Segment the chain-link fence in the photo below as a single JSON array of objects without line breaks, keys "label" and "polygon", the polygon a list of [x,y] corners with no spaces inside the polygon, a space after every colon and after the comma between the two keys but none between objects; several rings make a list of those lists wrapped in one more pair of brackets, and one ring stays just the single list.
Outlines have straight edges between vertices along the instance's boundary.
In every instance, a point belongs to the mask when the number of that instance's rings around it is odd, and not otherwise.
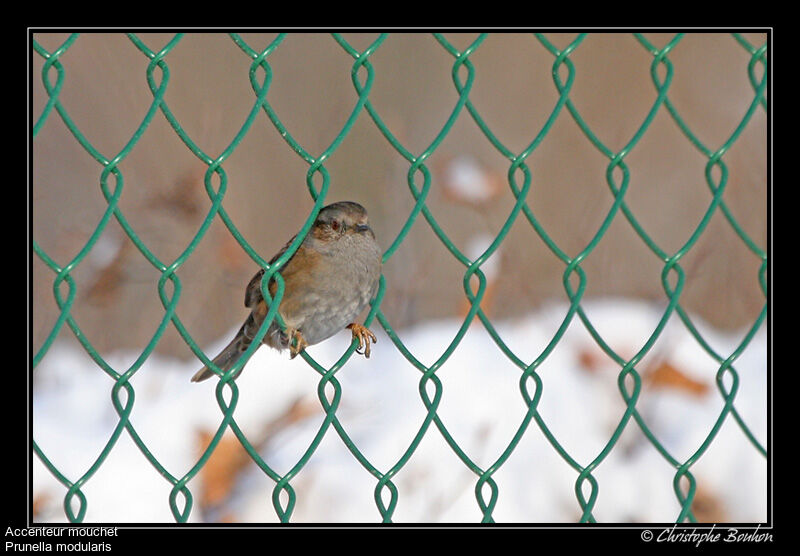
[{"label": "chain-link fence", "polygon": [[[767,436],[739,412],[740,356],[766,327],[769,276],[766,240],[768,78],[766,33],[648,35],[483,34],[129,35],[34,33],[32,38],[33,98],[33,373],[35,406],[42,363],[61,341],[79,342],[110,391],[114,416],[98,450],[78,472],[64,462],[68,447],[41,444],[34,410],[33,445],[37,458],[64,488],[63,511],[70,522],[82,522],[92,501],[84,491],[123,441],[131,441],[170,490],[166,502],[177,523],[196,517],[196,486],[229,434],[272,486],[267,495],[279,520],[291,522],[298,498],[295,485],[324,443],[336,438],[372,480],[376,519],[391,522],[404,490],[397,483],[426,440],[440,434],[460,469],[468,469],[480,520],[491,523],[504,490],[497,476],[525,442],[537,442],[571,470],[578,521],[595,522],[602,466],[635,432],[670,470],[677,522],[701,520],[694,466],[708,454],[724,426],[735,426],[766,469]],[[366,205],[384,250],[384,278],[363,323],[386,332],[374,351],[397,351],[417,384],[420,415],[412,435],[388,465],[361,449],[339,413],[354,344],[327,365],[305,351],[301,358],[318,373],[316,395],[324,415],[307,445],[288,469],[279,472],[256,440],[239,425],[240,380],[222,377],[214,387],[217,420],[192,464],[183,470],[164,463],[131,418],[141,396],[135,377],[158,352],[208,364],[209,343],[242,321],[241,295],[247,280],[296,230],[307,233],[320,207],[344,197]],[[439,408],[449,389],[441,371],[476,325],[492,339],[492,357],[514,366],[516,373],[486,379],[516,385],[520,414],[501,450],[478,460],[459,440]],[[617,415],[606,436],[592,456],[578,456],[539,407],[549,390],[541,372],[572,326],[589,333],[596,357],[613,366]],[[641,407],[646,373],[668,326],[678,325],[713,364],[715,415],[688,455],[678,455],[653,427]],[[642,296],[660,304],[658,319],[636,347],[622,351],[586,308],[590,296]],[[497,320],[518,317],[557,296],[566,304],[546,339],[520,348],[507,341]],[[431,358],[415,353],[403,330],[418,322],[457,313],[457,323]],[[693,313],[723,329],[743,330],[733,348],[722,351]],[[487,230],[478,250],[464,247],[472,231]],[[110,355],[122,347],[137,354],[120,367]],[[502,257],[500,277],[489,271],[491,258]],[[224,101],[215,100],[206,89],[224,92]],[[244,374],[262,372],[251,362]],[[460,314],[449,302],[461,298]]]}]

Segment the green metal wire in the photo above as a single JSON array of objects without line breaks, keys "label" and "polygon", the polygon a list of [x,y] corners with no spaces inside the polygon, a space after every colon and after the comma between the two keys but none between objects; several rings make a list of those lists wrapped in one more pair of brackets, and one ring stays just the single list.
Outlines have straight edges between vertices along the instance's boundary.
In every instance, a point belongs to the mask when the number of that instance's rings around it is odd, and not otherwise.
[{"label": "green metal wire", "polygon": [[[100,165],[99,186],[107,207],[82,249],[69,262],[56,261],[33,239],[33,251],[53,273],[53,295],[61,313],[31,361],[35,370],[65,323],[92,359],[110,378],[111,401],[120,419],[91,465],[77,478],[66,477],[33,439],[34,453],[65,488],[64,509],[68,521],[81,523],[89,503],[82,489],[106,460],[125,431],[158,473],[172,486],[167,502],[176,522],[187,522],[194,506],[190,485],[215,450],[226,430],[232,431],[255,464],[273,481],[272,504],[281,522],[290,522],[297,500],[291,482],[312,457],[332,428],[360,465],[375,478],[374,501],[382,522],[391,522],[401,493],[392,480],[408,463],[433,425],[465,467],[475,475],[474,493],[484,522],[490,523],[501,491],[493,476],[508,460],[534,423],[558,455],[575,471],[574,491],[583,522],[595,522],[593,512],[599,493],[599,483],[593,473],[616,447],[623,432],[634,423],[674,471],[673,488],[681,508],[675,522],[696,521],[691,509],[697,486],[690,469],[708,450],[729,415],[760,454],[768,453],[734,406],[740,380],[734,364],[763,324],[767,313],[767,253],[738,224],[724,200],[728,171],[724,156],[746,128],[758,107],[767,110],[767,43],[755,47],[737,33],[732,37],[750,56],[746,70],[754,98],[730,137],[717,147],[704,145],[668,97],[674,74],[669,55],[685,36],[679,33],[659,49],[640,33],[633,36],[652,57],[649,72],[657,95],[638,129],[619,151],[613,152],[591,129],[569,97],[577,71],[570,57],[583,44],[586,34],[579,34],[564,49],[558,49],[541,33],[530,38],[553,56],[552,77],[558,96],[545,123],[521,152],[514,152],[492,131],[469,98],[477,75],[471,58],[487,37],[482,33],[462,51],[440,34],[433,37],[452,59],[451,76],[458,97],[445,122],[429,145],[417,153],[410,151],[387,126],[369,99],[377,71],[370,60],[389,36],[382,33],[366,48],[359,52],[339,33],[331,38],[353,62],[350,70],[356,101],[343,126],[328,147],[315,156],[296,140],[268,101],[273,75],[268,58],[284,44],[287,34],[280,34],[261,51],[252,48],[240,35],[231,32],[230,39],[251,61],[247,78],[254,94],[250,111],[230,143],[216,157],[202,150],[182,127],[164,99],[171,78],[167,57],[184,36],[178,33],[159,50],[153,50],[136,34],[127,34],[129,41],[147,60],[146,83],[152,95],[151,104],[128,142],[115,154],[100,153],[82,133],[58,98],[69,74],[61,59],[80,37],[74,33],[50,53],[34,40],[33,51],[44,60],[41,78],[48,99],[32,128],[35,149],[37,135],[56,112],[80,146]],[[234,419],[240,392],[232,378],[253,354],[274,318],[283,326],[277,308],[285,292],[280,270],[304,240],[327,196],[330,180],[325,162],[339,147],[364,111],[394,150],[408,162],[407,185],[415,205],[383,255],[384,263],[392,257],[421,217],[464,270],[462,288],[471,305],[453,339],[429,366],[415,356],[380,309],[387,285],[383,276],[365,323],[379,322],[398,351],[421,373],[417,389],[426,413],[407,448],[392,466],[380,470],[362,453],[336,415],[343,393],[336,375],[357,348],[356,340],[335,364],[326,369],[304,351],[301,357],[321,375],[316,392],[326,416],[304,453],[284,475],[269,467]],[[194,340],[175,313],[183,290],[177,271],[193,253],[217,217],[254,262],[266,270],[260,287],[271,307],[252,344],[230,371],[218,370]],[[127,369],[113,369],[94,348],[70,314],[77,293],[73,273],[97,243],[113,216],[144,258],[160,273],[156,289],[165,312],[144,349]],[[215,394],[222,418],[209,444],[186,474],[175,476],[152,454],[130,420],[136,394],[130,381],[171,324],[196,356],[220,375]],[[118,206],[125,182],[120,166],[159,113],[183,143],[206,166],[204,185],[211,204],[204,219],[182,252],[173,261],[162,261],[146,246]],[[306,183],[314,205],[295,241],[272,266],[246,241],[223,206],[228,181],[223,165],[256,124],[262,111],[292,151],[307,164]],[[508,445],[490,465],[482,469],[458,444],[438,412],[445,387],[436,372],[449,360],[475,319],[483,325],[503,355],[518,368],[521,401],[527,409]],[[556,332],[533,361],[523,360],[505,343],[480,305],[486,290],[486,277],[480,267],[496,252],[521,214],[564,267],[562,281],[570,305]],[[434,154],[459,118],[470,117],[494,149],[508,161],[507,182],[515,202],[499,232],[482,254],[472,259],[456,247],[425,204],[433,183],[426,161]],[[704,350],[719,365],[715,381],[724,404],[704,441],[686,461],[677,460],[654,434],[637,408],[642,382],[637,366],[651,350],[670,320],[676,315]],[[604,353],[619,366],[617,385],[625,410],[602,449],[588,462],[580,462],[568,453],[537,409],[545,387],[537,372],[577,317]],[[581,307],[588,280],[581,266],[620,214],[663,266],[661,275],[666,304],[658,324],[638,351],[627,360],[608,345]],[[634,151],[658,114],[666,112],[690,143],[706,158],[705,178],[710,195],[705,214],[682,247],[670,254],[648,235],[625,201],[632,175],[624,160]],[[571,117],[588,140],[608,161],[605,176],[613,202],[602,222],[583,249],[570,256],[547,234],[527,200],[532,184],[532,172],[526,161],[546,138],[557,119]],[[721,212],[735,233],[761,262],[757,278],[765,298],[764,307],[735,350],[728,354],[718,353],[703,337],[679,302],[686,278],[680,262],[692,250],[716,212]],[[274,278],[278,286],[273,300],[266,286]]]}]

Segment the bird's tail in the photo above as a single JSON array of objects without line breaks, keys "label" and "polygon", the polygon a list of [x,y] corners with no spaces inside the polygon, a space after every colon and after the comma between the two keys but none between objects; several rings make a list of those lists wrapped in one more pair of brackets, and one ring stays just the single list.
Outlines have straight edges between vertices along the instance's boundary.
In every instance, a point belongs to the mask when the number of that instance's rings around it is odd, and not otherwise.
[{"label": "bird's tail", "polygon": [[[246,350],[249,345],[251,340],[246,337],[243,326],[233,339],[212,361],[217,367],[226,372],[235,364],[241,354]],[[193,382],[199,382],[208,379],[216,374],[206,365],[194,375],[191,380]],[[243,368],[242,366],[232,378],[236,378],[242,372]]]}]

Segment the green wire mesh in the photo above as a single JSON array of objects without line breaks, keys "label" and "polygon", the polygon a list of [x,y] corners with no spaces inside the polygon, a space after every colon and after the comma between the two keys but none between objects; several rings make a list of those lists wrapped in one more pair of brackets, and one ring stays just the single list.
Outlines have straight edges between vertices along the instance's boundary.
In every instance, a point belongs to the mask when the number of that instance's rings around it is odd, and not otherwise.
[{"label": "green wire mesh", "polygon": [[[552,82],[559,95],[544,125],[524,148],[516,153],[493,132],[469,98],[477,73],[470,59],[487,37],[479,34],[466,48],[458,49],[440,33],[433,36],[452,61],[451,78],[458,97],[441,129],[426,148],[415,153],[394,134],[369,99],[376,73],[370,59],[388,37],[382,33],[367,47],[357,51],[341,34],[332,35],[337,44],[352,59],[351,80],[356,101],[343,126],[328,147],[314,156],[286,128],[268,99],[273,76],[270,59],[287,37],[281,33],[260,52],[233,32],[229,38],[250,61],[249,80],[253,96],[252,106],[234,138],[216,157],[206,153],[184,129],[164,99],[170,83],[169,54],[185,37],[179,33],[156,51],[134,33],[126,36],[147,62],[146,80],[153,102],[126,144],[116,154],[101,153],[78,127],[58,98],[69,73],[61,60],[80,36],[74,33],[51,52],[32,39],[33,53],[44,61],[41,78],[48,99],[40,114],[34,114],[32,129],[34,150],[38,133],[48,121],[59,117],[82,148],[101,166],[100,188],[107,206],[84,247],[70,260],[56,261],[33,240],[33,252],[53,273],[52,291],[61,313],[41,345],[35,348],[32,363],[34,371],[65,324],[88,354],[110,379],[112,404],[120,418],[93,464],[80,476],[64,476],[33,438],[33,449],[40,460],[67,490],[62,506],[70,522],[82,522],[88,503],[82,489],[104,463],[122,434],[127,434],[171,488],[168,503],[176,522],[187,522],[193,509],[191,482],[207,462],[226,431],[231,430],[257,466],[275,483],[271,501],[281,521],[290,522],[297,498],[291,482],[306,465],[326,435],[337,434],[359,464],[375,478],[374,501],[382,522],[390,522],[401,494],[393,480],[413,456],[422,439],[435,428],[476,479],[474,493],[484,522],[492,522],[500,488],[492,476],[501,468],[529,429],[536,426],[575,473],[574,493],[581,510],[580,522],[593,522],[599,486],[593,472],[605,460],[627,428],[636,426],[674,471],[673,490],[681,508],[675,522],[696,521],[692,509],[697,487],[691,468],[708,449],[726,419],[734,419],[754,448],[766,458],[768,449],[755,436],[734,406],[739,384],[735,363],[767,317],[767,252],[743,230],[723,200],[729,171],[724,157],[759,109],[767,111],[767,44],[753,45],[736,33],[732,38],[750,56],[746,70],[754,96],[736,128],[720,146],[707,146],[669,99],[674,70],[669,55],[685,36],[679,33],[659,49],[640,33],[633,36],[650,57],[650,76],[657,95],[639,128],[621,149],[613,151],[593,132],[569,97],[577,73],[571,57],[586,39],[581,33],[564,48],[556,48],[544,34],[535,34],[536,41],[552,55]],[[245,239],[222,204],[229,186],[224,164],[257,122],[262,111],[288,145],[308,166],[305,183],[315,204],[291,249],[266,272],[262,286],[274,275],[279,284],[272,308],[258,335],[263,337],[284,292],[279,270],[308,231],[318,211],[326,202],[330,179],[324,163],[338,148],[358,118],[368,117],[393,149],[408,163],[407,187],[415,203],[399,233],[387,243],[383,261],[391,259],[421,217],[463,268],[463,290],[471,305],[456,335],[434,363],[426,366],[409,350],[380,308],[387,286],[384,278],[364,324],[377,321],[410,364],[419,371],[419,397],[427,412],[409,446],[390,468],[378,468],[362,453],[336,415],[343,391],[336,375],[357,348],[355,342],[335,364],[326,369],[305,352],[302,358],[320,374],[317,393],[326,417],[302,457],[283,475],[272,469],[240,429],[235,417],[239,391],[229,372],[216,385],[216,398],[222,418],[207,448],[184,475],[175,475],[152,454],[129,419],[137,397],[130,380],[152,353],[167,327],[173,327],[200,361],[210,363],[176,313],[183,287],[176,272],[193,253],[214,220],[218,218],[255,264],[267,268],[267,262]],[[71,314],[77,293],[73,274],[114,218],[142,256],[159,272],[158,295],[165,312],[150,340],[128,369],[114,369],[95,349]],[[155,119],[163,117],[186,148],[205,165],[204,186],[211,204],[196,234],[174,260],[160,260],[138,236],[118,205],[125,183],[120,166]],[[502,354],[519,367],[519,394],[527,410],[506,450],[488,467],[480,467],[458,444],[437,411],[444,391],[437,371],[453,353],[476,317],[489,333]],[[504,341],[480,306],[488,285],[481,266],[495,253],[517,220],[527,221],[551,252],[563,263],[563,286],[570,306],[554,336],[533,361],[522,360]],[[443,142],[458,118],[470,117],[494,149],[507,160],[507,185],[515,200],[500,231],[480,256],[470,259],[450,240],[425,203],[433,185],[427,161]],[[601,349],[619,366],[618,389],[626,408],[603,449],[588,463],[577,462],[564,448],[537,409],[544,389],[537,370],[558,344],[570,324],[579,320]],[[678,460],[651,431],[637,407],[643,381],[636,366],[651,349],[669,320],[678,318],[718,366],[715,382],[724,405],[705,440],[688,459]],[[624,219],[662,265],[661,282],[668,303],[656,328],[634,356],[624,357],[612,349],[580,306],[588,283],[581,263],[590,255],[614,221]],[[705,179],[711,199],[702,218],[683,245],[670,252],[653,240],[625,202],[631,179],[625,160],[647,132],[656,116],[666,111],[693,147],[706,159]],[[528,196],[533,183],[529,159],[559,118],[571,118],[594,148],[607,160],[605,179],[613,202],[599,228],[581,251],[569,256],[549,235],[532,211]],[[711,216],[720,212],[747,248],[761,261],[758,277],[764,305],[737,348],[730,353],[717,353],[699,331],[680,301],[686,274],[681,262],[707,228]],[[259,342],[254,342],[244,359],[250,358]]]}]

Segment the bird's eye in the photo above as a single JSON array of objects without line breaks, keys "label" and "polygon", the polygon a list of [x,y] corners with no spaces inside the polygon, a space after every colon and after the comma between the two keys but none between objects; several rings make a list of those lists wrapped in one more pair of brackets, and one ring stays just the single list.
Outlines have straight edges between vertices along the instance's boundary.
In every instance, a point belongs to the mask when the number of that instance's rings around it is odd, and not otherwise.
[{"label": "bird's eye", "polygon": [[335,231],[338,231],[340,228],[340,222],[337,220],[332,220],[330,224],[331,228]]}]

